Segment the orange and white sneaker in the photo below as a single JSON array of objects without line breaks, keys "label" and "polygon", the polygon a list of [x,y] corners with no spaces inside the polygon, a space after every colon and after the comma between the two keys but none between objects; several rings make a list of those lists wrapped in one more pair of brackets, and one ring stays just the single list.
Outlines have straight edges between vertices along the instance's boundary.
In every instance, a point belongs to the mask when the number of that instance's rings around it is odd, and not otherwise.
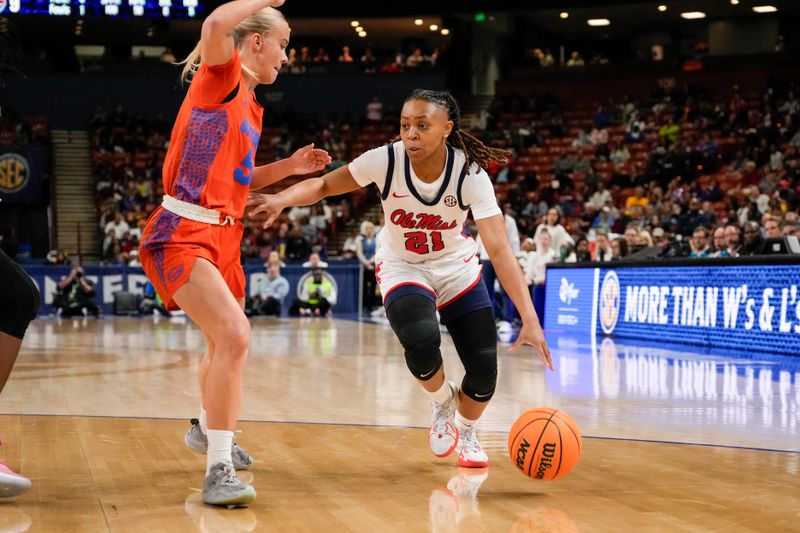
[{"label": "orange and white sneaker", "polygon": [[457,445],[459,436],[458,431],[454,423],[454,417],[456,409],[457,397],[457,387],[451,382],[447,382],[452,392],[452,396],[450,400],[442,405],[432,401],[432,410],[431,423],[428,434],[428,439],[430,447],[435,456],[440,457],[444,457],[450,455],[455,449]]},{"label": "orange and white sneaker", "polygon": [[474,468],[482,468],[488,466],[489,463],[487,454],[483,450],[478,440],[475,428],[461,430],[457,446],[458,458],[458,465],[463,467]]},{"label": "orange and white sneaker", "polygon": [[0,498],[4,498],[16,496],[29,490],[32,485],[30,480],[12,471],[6,463],[0,460]]}]

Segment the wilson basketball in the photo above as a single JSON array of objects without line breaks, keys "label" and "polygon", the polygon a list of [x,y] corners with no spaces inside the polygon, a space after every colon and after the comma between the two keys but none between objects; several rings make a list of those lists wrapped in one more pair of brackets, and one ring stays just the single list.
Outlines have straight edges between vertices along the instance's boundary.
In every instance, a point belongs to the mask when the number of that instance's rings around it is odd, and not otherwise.
[{"label": "wilson basketball", "polygon": [[580,430],[572,417],[563,411],[549,407],[537,407],[524,412],[513,425],[508,436],[509,455],[514,463],[526,476],[540,480],[554,480],[562,477],[572,470],[580,457],[582,442]]}]

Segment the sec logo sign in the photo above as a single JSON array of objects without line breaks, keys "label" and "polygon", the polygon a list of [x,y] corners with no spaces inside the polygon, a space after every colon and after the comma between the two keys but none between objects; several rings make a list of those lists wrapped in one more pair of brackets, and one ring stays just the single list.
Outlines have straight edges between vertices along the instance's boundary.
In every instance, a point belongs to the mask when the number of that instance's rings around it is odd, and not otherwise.
[{"label": "sec logo sign", "polygon": [[611,334],[614,330],[618,319],[620,306],[620,285],[618,277],[614,271],[608,271],[603,279],[599,296],[599,308],[600,322],[602,329],[605,334]]},{"label": "sec logo sign", "polygon": [[9,194],[18,192],[26,186],[29,180],[30,174],[30,167],[27,160],[23,157],[17,154],[6,153],[0,156],[0,192]]}]

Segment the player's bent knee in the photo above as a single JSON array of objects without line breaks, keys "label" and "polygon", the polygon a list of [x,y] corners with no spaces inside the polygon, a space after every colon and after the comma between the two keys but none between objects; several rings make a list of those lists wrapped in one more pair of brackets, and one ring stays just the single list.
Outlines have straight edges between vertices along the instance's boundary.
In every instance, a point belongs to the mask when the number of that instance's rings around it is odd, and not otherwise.
[{"label": "player's bent knee", "polygon": [[400,342],[404,347],[407,366],[413,375],[418,379],[425,380],[433,377],[441,366],[442,362],[440,350],[441,336],[434,305],[429,299],[416,295],[402,296],[391,304],[387,310],[387,317]]},{"label": "player's bent knee", "polygon": [[497,368],[495,363],[494,368],[487,368],[479,370],[468,371],[462,383],[462,391],[470,398],[478,402],[485,402],[490,400],[493,396],[495,392],[497,380]]}]

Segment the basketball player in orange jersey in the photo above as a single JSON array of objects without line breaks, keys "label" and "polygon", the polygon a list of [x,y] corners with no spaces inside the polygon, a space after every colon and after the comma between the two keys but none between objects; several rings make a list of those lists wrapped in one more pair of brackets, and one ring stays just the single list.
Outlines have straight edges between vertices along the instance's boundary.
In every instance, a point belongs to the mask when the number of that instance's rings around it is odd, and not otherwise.
[{"label": "basketball player in orange jersey", "polygon": [[[21,347],[23,338],[29,324],[36,317],[40,302],[39,292],[28,275],[0,249],[0,311],[0,393],[8,379]],[[31,489],[31,481],[15,472],[0,458],[0,498],[15,496]]]},{"label": "basketball player in orange jersey", "polygon": [[321,170],[331,161],[326,151],[307,146],[283,161],[254,168],[254,157],[260,137],[263,109],[255,99],[255,86],[273,83],[287,58],[285,52],[291,32],[286,19],[275,8],[284,0],[237,0],[216,8],[203,23],[200,42],[186,60],[182,76],[191,83],[172,131],[170,147],[163,166],[164,197],[162,204],[149,218],[139,249],[143,268],[169,309],[181,308],[202,330],[208,347],[200,366],[201,415],[185,436],[187,446],[208,455],[203,502],[220,505],[243,505],[255,499],[255,490],[237,478],[235,468],[246,468],[253,462],[249,455],[232,441],[242,398],[242,377],[249,344],[250,326],[244,313],[245,279],[238,254],[243,228],[238,219],[243,215],[249,189],[260,189],[288,176]]},{"label": "basketball player in orange jersey", "polygon": [[[405,351],[407,366],[434,403],[428,440],[434,454],[441,457],[458,450],[458,464],[467,467],[487,467],[489,459],[479,444],[474,427],[495,391],[497,372],[497,346],[495,324],[487,290],[481,279],[476,243],[462,229],[469,209],[500,280],[523,318],[523,327],[511,351],[526,343],[535,347],[543,363],[552,370],[552,360],[531,301],[526,281],[508,243],[504,219],[498,206],[490,180],[483,168],[493,159],[504,160],[507,152],[487,147],[460,127],[460,111],[453,97],[447,92],[417,90],[404,102],[400,122],[400,141],[366,152],[350,163],[320,178],[306,180],[275,195],[252,194],[249,203],[256,206],[250,213],[266,212],[269,225],[285,207],[313,204],[325,197],[339,195],[375,182],[381,194],[386,224],[379,234],[380,245],[375,260],[375,273],[384,301],[387,317]],[[446,380],[440,349],[440,333],[436,314],[437,308],[450,334],[466,372],[460,388]]]}]

